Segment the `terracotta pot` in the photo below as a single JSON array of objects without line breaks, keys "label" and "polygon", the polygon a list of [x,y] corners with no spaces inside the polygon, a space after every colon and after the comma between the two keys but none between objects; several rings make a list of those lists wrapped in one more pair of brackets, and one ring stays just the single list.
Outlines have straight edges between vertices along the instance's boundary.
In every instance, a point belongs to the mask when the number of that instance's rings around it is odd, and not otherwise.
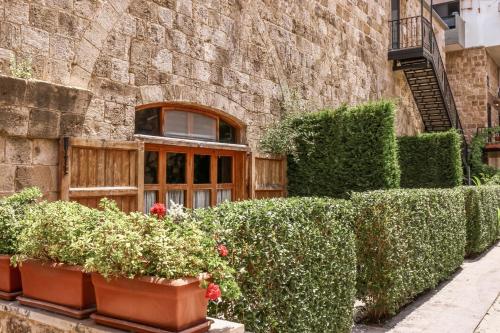
[{"label": "terracotta pot", "polygon": [[79,310],[93,308],[95,305],[95,296],[90,274],[82,272],[81,267],[34,260],[23,261],[20,267],[23,289],[23,298],[28,298],[66,307]]},{"label": "terracotta pot", "polygon": [[100,315],[149,326],[173,332],[178,332],[207,322],[206,318],[208,301],[205,297],[205,290],[199,286],[200,278],[190,278],[175,280],[169,280],[150,277],[144,277],[132,279],[122,278],[115,278],[108,281],[99,274],[93,273],[92,278],[96,293],[97,307],[97,317]]},{"label": "terracotta pot", "polygon": [[[0,292],[4,292],[7,297],[7,294],[12,294],[20,292],[22,288],[21,279],[19,269],[11,266],[10,263],[11,256],[7,255],[0,255]],[[11,297],[8,298],[11,299]]]}]

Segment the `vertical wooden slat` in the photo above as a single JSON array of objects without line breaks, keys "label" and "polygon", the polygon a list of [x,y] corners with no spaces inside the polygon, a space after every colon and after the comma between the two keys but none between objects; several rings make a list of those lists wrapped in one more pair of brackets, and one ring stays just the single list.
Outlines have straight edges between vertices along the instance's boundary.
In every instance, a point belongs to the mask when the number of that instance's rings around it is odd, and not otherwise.
[{"label": "vertical wooden slat", "polygon": [[87,175],[88,171],[87,166],[87,149],[81,148],[83,149],[79,149],[79,168],[78,183],[77,187],[86,187],[87,179]]},{"label": "vertical wooden slat", "polygon": [[71,153],[70,158],[72,162],[71,164],[70,187],[76,187],[78,186],[79,168],[79,148],[74,148]]},{"label": "vertical wooden slat", "polygon": [[130,152],[128,151],[123,151],[121,155],[122,155],[122,169],[121,174],[122,182],[122,186],[130,186]]},{"label": "vertical wooden slat", "polygon": [[114,166],[113,155],[111,150],[106,150],[105,153],[105,167],[106,165],[105,174],[105,186],[113,186],[113,170]]},{"label": "vertical wooden slat", "polygon": [[87,186],[90,187],[96,187],[97,185],[96,177],[97,167],[97,151],[94,149],[89,149],[88,152],[88,160],[87,164],[88,172]]},{"label": "vertical wooden slat", "polygon": [[137,211],[143,211],[144,203],[144,143],[140,142],[138,145],[137,153],[135,154],[137,162],[136,166],[133,167],[136,172],[134,178],[137,185],[138,190],[138,194],[136,200],[137,205],[136,206]]},{"label": "vertical wooden slat", "polygon": [[101,187],[105,186],[106,164],[105,166],[106,151],[102,149],[98,149],[97,151],[96,149],[97,155],[96,172],[97,176],[96,185]]},{"label": "vertical wooden slat", "polygon": [[64,143],[65,138],[61,138],[59,148],[59,200],[69,200],[69,191],[71,182],[72,158],[72,148],[68,141],[66,149]]}]

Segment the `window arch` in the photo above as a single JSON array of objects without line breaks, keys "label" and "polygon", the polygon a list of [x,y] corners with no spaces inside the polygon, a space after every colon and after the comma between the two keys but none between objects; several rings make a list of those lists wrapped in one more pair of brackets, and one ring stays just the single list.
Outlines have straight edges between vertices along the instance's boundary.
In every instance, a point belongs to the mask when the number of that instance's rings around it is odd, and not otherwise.
[{"label": "window arch", "polygon": [[214,109],[183,103],[158,103],[139,107],[136,112],[135,135],[145,141],[144,170],[144,209],[146,213],[155,202],[163,202],[167,207],[173,202],[191,208],[197,208],[217,205],[223,202],[243,199],[246,195],[245,183],[246,155],[248,147],[243,145],[243,125],[235,118]]},{"label": "window arch", "polygon": [[242,143],[242,124],[234,118],[227,115],[223,115],[222,112],[205,107],[198,106],[190,104],[176,103],[158,103],[143,106],[137,109],[136,113],[135,130],[136,134],[144,135],[207,141],[234,144]]}]

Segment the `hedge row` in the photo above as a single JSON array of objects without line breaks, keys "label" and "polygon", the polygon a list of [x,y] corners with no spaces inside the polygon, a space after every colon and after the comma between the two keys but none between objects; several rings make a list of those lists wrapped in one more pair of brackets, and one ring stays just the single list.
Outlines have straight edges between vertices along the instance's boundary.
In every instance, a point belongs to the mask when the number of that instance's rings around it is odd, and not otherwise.
[{"label": "hedge row", "polygon": [[305,196],[317,196],[346,197],[350,191],[365,191],[369,190],[395,188],[399,187],[400,174],[397,153],[397,143],[394,126],[395,113],[393,104],[389,102],[376,102],[349,108],[344,107],[334,110],[328,110],[307,114],[295,119],[292,125],[296,132],[294,142],[297,151],[296,156],[289,156],[288,163],[288,190],[290,195]]},{"label": "hedge row", "polygon": [[499,235],[499,224],[498,209],[500,209],[500,186],[480,186],[476,187],[464,187],[467,221],[467,239],[466,254],[471,255],[478,254],[482,252],[497,240]]},{"label": "hedge row", "polygon": [[457,131],[452,130],[447,132],[429,133],[421,134],[416,136],[399,138],[399,159],[401,171],[401,187],[406,188],[442,188],[453,187],[461,185],[463,180],[463,172],[461,158],[461,136]]},{"label": "hedge row", "polygon": [[353,233],[349,221],[351,214],[351,206],[349,202],[315,198],[290,198],[230,203],[211,209],[197,212],[206,227],[219,229],[219,238],[231,251],[229,259],[236,271],[237,282],[244,296],[235,302],[224,302],[211,309],[211,315],[245,323],[246,329],[253,332],[350,332],[355,292],[356,258]]},{"label": "hedge row", "polygon": [[379,319],[396,313],[398,309],[420,293],[435,286],[441,281],[449,277],[463,262],[466,240],[466,226],[463,191],[459,189],[417,189],[409,190],[379,191],[354,194],[352,199],[356,215],[354,223],[357,240],[358,272],[358,296],[366,302],[370,319]]}]

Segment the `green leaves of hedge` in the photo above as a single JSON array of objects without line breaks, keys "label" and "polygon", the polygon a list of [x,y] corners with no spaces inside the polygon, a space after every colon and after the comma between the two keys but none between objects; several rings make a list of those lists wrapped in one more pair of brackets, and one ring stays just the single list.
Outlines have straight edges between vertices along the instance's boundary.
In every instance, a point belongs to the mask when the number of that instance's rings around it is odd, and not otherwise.
[{"label": "green leaves of hedge", "polygon": [[296,156],[290,156],[288,160],[288,190],[291,195],[306,196],[321,196],[346,197],[348,192],[393,188],[399,187],[399,180],[400,174],[397,153],[397,144],[394,126],[395,111],[393,103],[381,101],[349,108],[344,107],[334,110],[326,110],[297,117],[293,121],[293,125],[298,133],[295,137]]},{"label": "green leaves of hedge", "polygon": [[224,302],[211,309],[211,315],[245,323],[246,329],[252,332],[281,332],[350,332],[355,290],[356,263],[353,232],[350,225],[351,207],[349,202],[315,198],[291,198],[228,203],[212,209],[198,212],[206,227],[218,230],[218,237],[230,250],[229,262],[237,272],[236,278],[244,296],[236,302]]},{"label": "green leaves of hedge", "polygon": [[461,185],[463,180],[463,172],[461,158],[461,137],[459,133],[454,130],[446,132],[428,133],[420,134],[416,136],[399,138],[399,157],[401,169],[401,187],[408,188],[442,188],[453,187]]},{"label": "green leaves of hedge", "polygon": [[464,257],[466,238],[466,225],[463,190],[459,189],[418,189],[416,190],[396,190],[355,193],[352,199],[356,212],[355,227],[358,263],[358,294],[366,303],[372,320],[395,314],[398,309],[420,293],[435,286],[441,281],[449,277],[461,264]]}]

